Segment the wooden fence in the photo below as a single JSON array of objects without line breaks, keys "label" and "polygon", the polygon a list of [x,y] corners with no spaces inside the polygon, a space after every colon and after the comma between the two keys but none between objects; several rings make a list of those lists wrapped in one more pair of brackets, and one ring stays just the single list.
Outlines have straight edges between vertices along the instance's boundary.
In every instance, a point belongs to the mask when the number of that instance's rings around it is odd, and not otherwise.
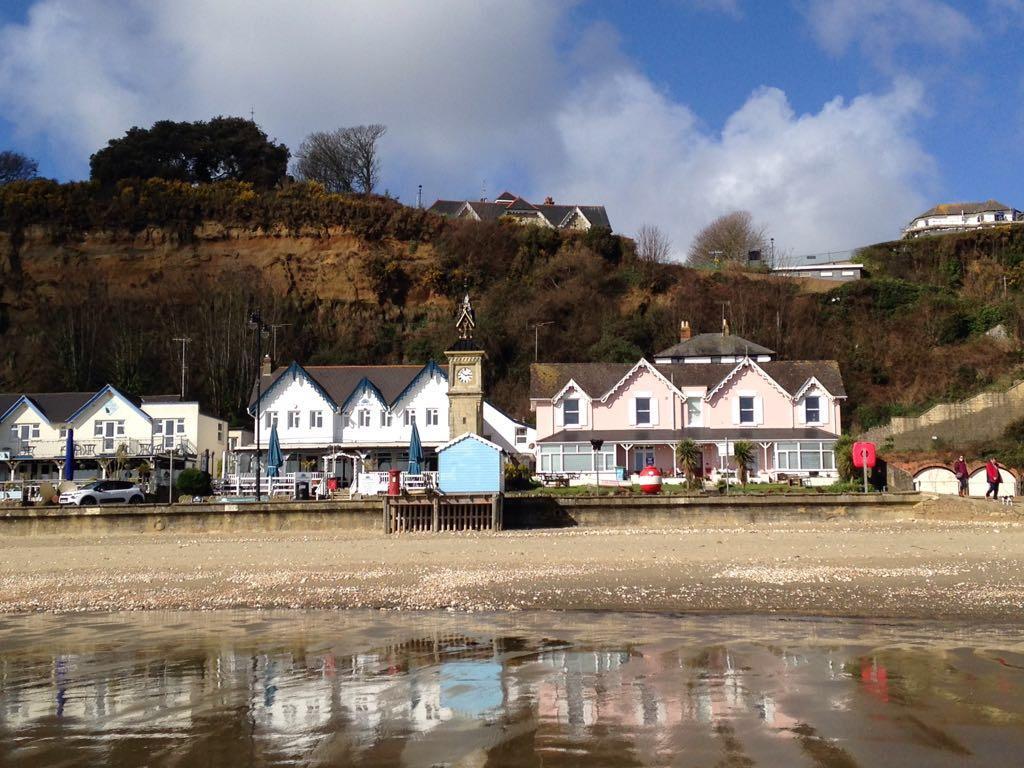
[{"label": "wooden fence", "polygon": [[445,532],[499,530],[503,527],[502,498],[500,494],[488,495],[433,495],[428,497],[392,496],[383,496],[384,529],[386,533],[415,532]]}]

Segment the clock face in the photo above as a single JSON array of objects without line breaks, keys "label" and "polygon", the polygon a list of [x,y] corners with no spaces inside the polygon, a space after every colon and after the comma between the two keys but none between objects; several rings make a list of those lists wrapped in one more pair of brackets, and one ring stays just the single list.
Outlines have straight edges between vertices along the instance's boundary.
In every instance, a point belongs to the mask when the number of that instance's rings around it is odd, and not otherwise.
[{"label": "clock face", "polygon": [[467,367],[463,367],[458,371],[457,376],[460,382],[465,383],[469,383],[473,377],[473,373],[472,369]]}]

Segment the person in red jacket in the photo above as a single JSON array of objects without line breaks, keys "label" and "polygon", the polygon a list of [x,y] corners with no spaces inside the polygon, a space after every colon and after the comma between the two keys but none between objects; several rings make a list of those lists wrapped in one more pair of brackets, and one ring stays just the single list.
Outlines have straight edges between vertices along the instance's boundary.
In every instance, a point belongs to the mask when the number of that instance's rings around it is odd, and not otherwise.
[{"label": "person in red jacket", "polygon": [[968,488],[969,474],[969,470],[963,455],[960,455],[953,465],[953,472],[958,482],[959,492],[959,497],[965,497],[969,495]]},{"label": "person in red jacket", "polygon": [[989,485],[989,487],[985,494],[985,498],[989,498],[991,493],[991,498],[996,501],[999,497],[999,487],[1001,479],[998,463],[993,456],[986,463],[986,475]]}]

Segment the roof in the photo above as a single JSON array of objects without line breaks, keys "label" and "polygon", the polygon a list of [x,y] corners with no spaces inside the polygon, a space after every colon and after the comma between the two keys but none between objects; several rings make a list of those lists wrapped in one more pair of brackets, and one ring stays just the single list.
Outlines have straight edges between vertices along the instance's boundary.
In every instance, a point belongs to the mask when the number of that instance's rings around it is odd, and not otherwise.
[{"label": "roof", "polygon": [[772,269],[773,272],[801,271],[814,271],[826,269],[831,270],[839,269],[854,270],[863,270],[865,265],[861,263],[841,262],[823,262],[814,264],[805,264],[786,266],[779,266]]},{"label": "roof", "polygon": [[94,392],[59,392],[57,393],[0,393],[0,415],[6,415],[7,411],[19,401],[23,396],[32,402],[39,411],[52,423],[61,423],[65,422],[92,398],[98,393]]},{"label": "roof", "polygon": [[467,432],[437,447],[436,451],[439,453],[467,439],[472,439],[500,453],[504,450],[501,447],[494,443],[474,433]]},{"label": "roof", "polygon": [[[425,365],[390,365],[388,366],[304,366],[303,368],[323,389],[334,402],[340,404],[344,403],[365,379],[377,389],[388,404],[393,404],[424,369]],[[265,393],[275,381],[291,367],[279,367],[268,376],[263,376],[261,382],[262,389]],[[249,402],[249,408],[256,404],[256,388],[254,383]]]},{"label": "roof", "polygon": [[142,396],[141,403],[146,404],[169,403],[175,403],[182,402],[182,397],[178,394],[168,394],[164,395]]},{"label": "roof", "polygon": [[556,228],[561,226],[569,215],[578,209],[593,226],[612,228],[604,206],[594,205],[560,204],[532,204],[523,198],[506,192],[497,199],[511,202],[499,202],[464,200],[438,200],[428,209],[432,212],[447,216],[455,216],[467,205],[482,221],[494,221],[505,215],[513,214],[518,211],[538,211]]},{"label": "roof", "polygon": [[763,355],[774,355],[774,351],[763,346],[734,335],[727,335],[720,333],[703,333],[692,337],[656,354],[655,358],[668,357],[677,358],[690,357]]},{"label": "roof", "polygon": [[[530,399],[552,399],[570,382],[574,381],[591,398],[602,397],[620,381],[634,366],[629,364],[603,363],[536,363],[531,366]],[[774,361],[755,364],[793,397],[813,377],[833,396],[846,397],[838,362],[831,360],[811,361]],[[732,363],[701,363],[695,364],[677,363],[651,366],[677,387],[701,387],[711,390],[726,378],[737,366]]]},{"label": "roof", "polygon": [[930,216],[968,214],[973,214],[994,211],[1016,210],[1011,206],[1006,205],[998,201],[992,199],[982,202],[959,202],[939,204],[921,214],[917,218],[922,218]]},{"label": "roof", "polygon": [[637,429],[623,430],[562,430],[547,437],[539,439],[537,443],[576,443],[593,441],[636,443],[678,442],[685,439],[689,439],[699,442],[715,442],[745,440],[756,442],[760,441],[805,440],[836,440],[838,436],[823,429],[809,427],[801,428],[745,428],[719,429],[691,427],[674,430],[670,429],[652,430]]}]

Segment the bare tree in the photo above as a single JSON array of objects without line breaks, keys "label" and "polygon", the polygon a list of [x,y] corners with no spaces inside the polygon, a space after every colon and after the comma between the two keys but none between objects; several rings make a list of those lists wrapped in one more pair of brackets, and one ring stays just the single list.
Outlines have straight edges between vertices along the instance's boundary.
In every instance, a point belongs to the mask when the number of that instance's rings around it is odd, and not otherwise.
[{"label": "bare tree", "polygon": [[649,224],[644,224],[639,228],[636,238],[636,255],[639,260],[654,264],[658,264],[667,262],[671,253],[671,242],[665,233],[656,226]]},{"label": "bare tree", "polygon": [[329,191],[335,193],[345,193],[352,192],[355,169],[345,138],[346,129],[339,129],[332,132],[313,132],[305,138],[299,148],[293,166],[293,175],[302,180],[319,182]]},{"label": "bare tree", "polygon": [[16,181],[34,178],[39,170],[36,161],[22,154],[11,151],[0,151],[0,186]]},{"label": "bare tree", "polygon": [[353,185],[356,190],[366,194],[371,194],[379,181],[381,165],[377,143],[386,132],[386,126],[379,124],[350,127],[343,132],[345,147],[354,167],[353,180]]},{"label": "bare tree", "polygon": [[759,251],[763,254],[766,247],[766,233],[764,228],[756,226],[750,213],[746,211],[736,211],[717,218],[698,233],[691,244],[688,256],[688,264],[697,267],[719,267],[729,263],[746,264],[750,251]]}]

